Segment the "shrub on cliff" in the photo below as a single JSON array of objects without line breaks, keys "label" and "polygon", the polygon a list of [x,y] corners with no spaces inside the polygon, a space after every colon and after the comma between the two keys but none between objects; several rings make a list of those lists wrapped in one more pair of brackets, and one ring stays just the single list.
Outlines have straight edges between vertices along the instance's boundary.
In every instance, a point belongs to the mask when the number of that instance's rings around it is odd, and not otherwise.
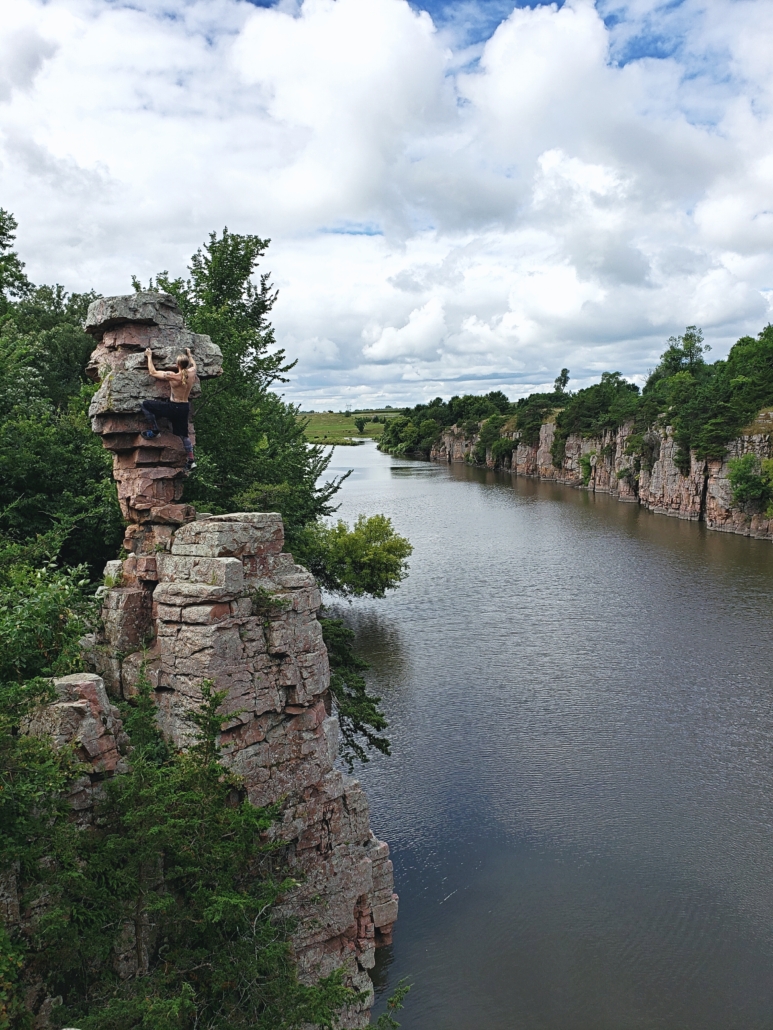
[{"label": "shrub on cliff", "polygon": [[755,454],[749,453],[729,462],[729,480],[732,490],[732,505],[755,511],[767,510],[767,515],[771,514],[770,507],[773,500],[773,460],[769,459],[760,460]]},{"label": "shrub on cliff", "polygon": [[[311,987],[299,984],[287,942],[289,926],[275,920],[274,904],[293,883],[282,872],[281,847],[266,838],[277,811],[252,807],[244,797],[238,778],[223,768],[217,744],[222,696],[204,685],[204,706],[191,717],[196,729],[195,744],[183,753],[165,747],[155,726],[155,706],[146,683],[125,721],[133,743],[130,771],[107,782],[92,825],[78,830],[71,821],[62,796],[73,771],[71,756],[17,732],[20,719],[39,698],[32,692],[12,708],[4,705],[0,736],[4,768],[15,768],[14,793],[20,794],[19,783],[36,788],[41,796],[16,807],[3,839],[2,866],[17,861],[27,906],[34,906],[36,915],[23,932],[5,936],[6,991],[7,1027],[24,1030],[32,1023],[20,999],[30,982],[40,981],[49,997],[61,997],[62,1005],[54,1010],[55,1025],[76,1025],[85,1030],[248,1030],[290,1030],[308,1023],[331,1028],[340,1007],[355,997],[335,973]],[[121,977],[116,972],[118,957],[135,972]],[[41,804],[42,818],[30,818]],[[19,842],[10,853],[6,841]]]},{"label": "shrub on cliff", "polygon": [[16,562],[4,568],[0,566],[0,682],[22,683],[36,677],[64,674],[80,662],[79,641],[97,615],[97,603],[90,589],[85,566],[60,569],[52,562],[37,568],[23,562]]},{"label": "shrub on cliff", "polygon": [[384,597],[387,590],[395,589],[406,576],[408,569],[407,560],[413,550],[408,540],[395,533],[390,519],[384,515],[366,516],[360,515],[351,529],[341,520],[332,525],[317,522],[294,536],[293,552],[296,559],[314,573],[323,588],[343,596],[361,596]]},{"label": "shrub on cliff", "polygon": [[[480,464],[485,463],[487,450],[492,449],[499,443],[501,431],[506,421],[504,416],[497,414],[489,417],[481,424],[478,439],[473,452],[473,459]],[[498,455],[503,452],[503,448],[498,448]]]}]

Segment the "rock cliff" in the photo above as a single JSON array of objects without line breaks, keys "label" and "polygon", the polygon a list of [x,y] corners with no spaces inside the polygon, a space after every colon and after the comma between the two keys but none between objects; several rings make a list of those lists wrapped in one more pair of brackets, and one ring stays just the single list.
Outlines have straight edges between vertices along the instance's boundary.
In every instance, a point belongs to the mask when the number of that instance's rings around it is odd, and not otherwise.
[{"label": "rock cliff", "polygon": [[[733,506],[729,475],[729,461],[750,452],[765,459],[773,455],[773,411],[762,411],[752,427],[728,445],[725,457],[720,461],[703,460],[691,453],[688,469],[682,471],[676,461],[677,448],[670,428],[651,428],[645,435],[640,458],[628,453],[634,426],[626,424],[599,437],[587,438],[572,434],[567,438],[560,466],[554,465],[552,453],[555,431],[554,423],[543,423],[535,443],[522,443],[517,433],[508,434],[513,443],[512,455],[497,464],[513,474],[549,480],[593,491],[614,494],[619,500],[639,503],[653,512],[706,523],[709,528],[773,541],[773,521],[761,513]],[[454,427],[444,431],[431,452],[430,459],[447,462],[470,461],[478,436]],[[496,464],[488,450],[485,464],[493,468]]]},{"label": "rock cliff", "polygon": [[299,884],[286,898],[283,911],[296,921],[292,944],[302,979],[309,982],[343,967],[348,983],[367,994],[366,1004],[343,1014],[342,1027],[367,1026],[373,993],[367,970],[373,966],[375,946],[389,942],[398,911],[388,846],[371,832],[367,800],[359,783],[336,768],[337,720],[331,714],[328,659],[318,618],[321,597],[313,576],[283,551],[284,529],[279,514],[246,512],[217,516],[199,515],[182,501],[186,457],[181,441],[169,431],[148,442],[141,437],[141,399],[165,390],[147,375],[144,348],[152,346],[157,367],[172,367],[176,354],[190,346],[202,376],[220,374],[221,354],[208,338],[188,333],[172,296],[144,293],[97,301],[89,310],[87,328],[98,340],[89,367],[101,384],[91,407],[94,428],[112,454],[122,510],[128,522],[124,544],[128,557],[107,563],[100,631],[83,644],[93,673],[56,681],[60,700],[37,714],[28,732],[50,734],[60,745],[75,740],[94,773],[74,784],[71,802],[81,822],[87,822],[101,781],[125,769],[126,738],[111,699],[131,699],[144,675],[154,688],[160,726],[169,740],[184,748],[190,730],[185,714],[200,703],[202,680],[228,692],[224,711],[233,713],[220,738],[226,762],[241,776],[250,801],[258,806],[281,801],[281,817],[273,831]]}]

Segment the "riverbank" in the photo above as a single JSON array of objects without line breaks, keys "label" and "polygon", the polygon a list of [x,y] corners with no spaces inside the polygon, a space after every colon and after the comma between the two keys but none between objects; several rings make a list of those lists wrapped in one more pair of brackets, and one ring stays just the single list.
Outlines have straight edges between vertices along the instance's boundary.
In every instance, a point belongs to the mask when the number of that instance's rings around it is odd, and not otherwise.
[{"label": "riverbank", "polygon": [[[554,422],[544,423],[534,444],[522,443],[518,432],[502,434],[513,443],[512,453],[496,458],[491,447],[486,449],[485,466],[509,471],[513,475],[552,481],[590,491],[614,495],[618,500],[641,505],[651,511],[691,521],[703,521],[709,529],[738,534],[758,539],[773,540],[773,520],[763,512],[750,510],[733,504],[733,493],[730,482],[730,461],[750,453],[761,459],[769,458],[772,452],[773,410],[763,410],[752,425],[727,445],[725,456],[721,460],[699,459],[694,451],[690,452],[689,468],[684,475],[676,463],[678,448],[671,428],[650,428],[645,435],[642,455],[630,453],[634,426],[630,422],[593,438],[574,434],[567,437],[560,467],[554,464],[553,455],[556,426]],[[431,461],[471,463],[481,433],[454,426],[443,431],[430,453]]]}]

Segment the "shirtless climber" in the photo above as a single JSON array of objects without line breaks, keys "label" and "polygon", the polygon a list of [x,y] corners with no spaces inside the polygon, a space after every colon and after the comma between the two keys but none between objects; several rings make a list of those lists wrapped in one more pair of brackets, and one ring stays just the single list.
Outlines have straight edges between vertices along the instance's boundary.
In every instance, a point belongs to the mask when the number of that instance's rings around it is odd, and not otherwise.
[{"label": "shirtless climber", "polygon": [[154,365],[151,347],[144,351],[147,357],[149,374],[154,378],[168,381],[170,385],[170,400],[144,400],[141,406],[142,413],[151,424],[151,429],[142,431],[141,435],[146,439],[152,439],[159,435],[160,431],[157,421],[157,416],[169,419],[174,434],[182,439],[187,454],[187,470],[191,471],[196,468],[191,440],[188,434],[189,406],[189,397],[195,381],[197,367],[190,350],[186,348],[186,355],[177,355],[177,371],[157,371]]}]

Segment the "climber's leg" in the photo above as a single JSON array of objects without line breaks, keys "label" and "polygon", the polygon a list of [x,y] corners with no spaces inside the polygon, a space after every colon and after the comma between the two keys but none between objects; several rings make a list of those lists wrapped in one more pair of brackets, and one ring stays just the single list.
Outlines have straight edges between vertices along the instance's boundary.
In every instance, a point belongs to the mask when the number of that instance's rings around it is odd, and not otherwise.
[{"label": "climber's leg", "polygon": [[142,431],[141,434],[145,439],[152,439],[160,434],[160,430],[156,416],[158,415],[165,416],[165,412],[166,402],[155,400],[146,400],[142,402],[141,409],[143,416],[151,423],[151,429]]},{"label": "climber's leg", "polygon": [[189,471],[196,467],[193,452],[192,442],[189,435],[189,421],[190,407],[188,403],[170,402],[170,418],[172,422],[173,433],[181,438],[186,451],[187,461],[187,468]]}]

